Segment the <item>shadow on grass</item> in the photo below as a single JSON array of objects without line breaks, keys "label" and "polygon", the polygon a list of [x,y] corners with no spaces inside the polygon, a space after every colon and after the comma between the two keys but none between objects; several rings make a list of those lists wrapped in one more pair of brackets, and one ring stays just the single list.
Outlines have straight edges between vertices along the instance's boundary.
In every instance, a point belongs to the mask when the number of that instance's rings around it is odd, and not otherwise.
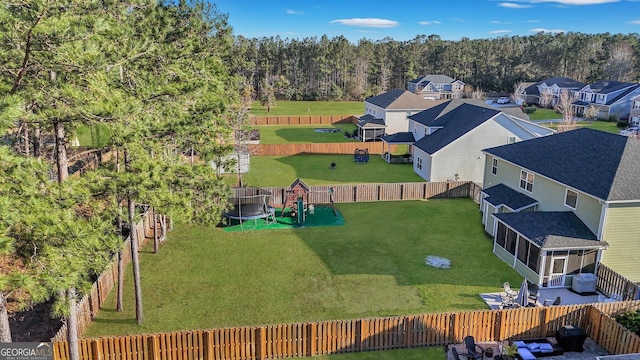
[{"label": "shadow on grass", "polygon": [[[413,170],[412,164],[387,164],[379,155],[371,154],[367,163],[355,163],[353,155],[303,155],[283,157],[278,157],[276,162],[294,170],[293,178],[289,182],[293,181],[297,177],[302,179],[312,185],[316,183],[331,184],[352,183],[383,183],[406,182],[417,182],[424,181]],[[335,169],[330,168],[330,163],[335,163]]]},{"label": "shadow on grass", "polygon": [[[387,203],[382,202],[362,204],[338,204],[338,208],[345,218],[345,225],[339,228],[297,229],[295,233],[326,265],[334,275],[351,275],[392,276],[398,286],[431,284],[464,285],[480,287],[494,287],[518,275],[492,253],[492,241],[485,235],[476,203],[468,199],[440,199],[423,202],[410,201]],[[427,255],[441,256],[451,260],[451,267],[447,269],[434,268],[424,264]],[[474,297],[478,294],[467,293],[463,296]]]}]

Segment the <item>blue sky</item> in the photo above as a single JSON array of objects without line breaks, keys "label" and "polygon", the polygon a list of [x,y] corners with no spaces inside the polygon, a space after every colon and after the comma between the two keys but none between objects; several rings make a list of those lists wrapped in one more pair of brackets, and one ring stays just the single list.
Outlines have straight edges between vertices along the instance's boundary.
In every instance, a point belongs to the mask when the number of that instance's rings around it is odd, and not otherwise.
[{"label": "blue sky", "polygon": [[401,41],[413,39],[418,34],[430,35],[435,34],[446,40],[458,40],[463,37],[474,39],[504,36],[528,36],[542,31],[547,33],[568,32],[599,33],[640,33],[640,0],[516,0],[504,1],[482,0],[335,0],[211,0],[221,12],[229,15],[229,22],[235,34],[247,37],[269,37],[278,35],[282,38],[301,38],[326,35],[332,37],[342,35],[354,43],[363,38],[377,40],[389,37]]}]

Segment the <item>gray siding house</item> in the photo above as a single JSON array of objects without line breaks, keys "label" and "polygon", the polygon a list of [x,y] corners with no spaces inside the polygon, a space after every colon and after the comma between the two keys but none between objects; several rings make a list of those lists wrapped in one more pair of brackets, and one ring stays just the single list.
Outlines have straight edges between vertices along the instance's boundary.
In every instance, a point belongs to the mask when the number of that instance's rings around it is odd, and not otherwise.
[{"label": "gray siding house", "polygon": [[633,98],[640,94],[640,84],[614,81],[603,81],[588,85],[582,88],[574,94],[575,101],[572,105],[576,114],[584,114],[588,107],[592,106],[596,109],[598,118],[607,118],[612,115],[620,119],[629,119],[631,106]]},{"label": "gray siding house", "polygon": [[462,98],[465,83],[445,75],[427,75],[408,81],[407,84],[407,90],[422,97],[422,98],[432,100],[444,100],[458,98]]}]

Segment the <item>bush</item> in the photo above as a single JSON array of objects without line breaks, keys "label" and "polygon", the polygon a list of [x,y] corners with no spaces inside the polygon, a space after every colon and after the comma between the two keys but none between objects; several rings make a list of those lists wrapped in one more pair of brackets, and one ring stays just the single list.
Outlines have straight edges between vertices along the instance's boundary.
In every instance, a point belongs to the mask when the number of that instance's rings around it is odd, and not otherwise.
[{"label": "bush", "polygon": [[627,312],[621,314],[616,317],[617,322],[624,326],[629,330],[640,336],[640,310],[635,311],[631,311]]},{"label": "bush", "polygon": [[624,128],[628,127],[629,124],[627,120],[618,120],[617,123],[617,127],[620,128]]},{"label": "bush", "polygon": [[523,108],[523,112],[526,114],[531,114],[535,112],[537,108],[534,106],[528,106],[530,107],[525,107]]}]

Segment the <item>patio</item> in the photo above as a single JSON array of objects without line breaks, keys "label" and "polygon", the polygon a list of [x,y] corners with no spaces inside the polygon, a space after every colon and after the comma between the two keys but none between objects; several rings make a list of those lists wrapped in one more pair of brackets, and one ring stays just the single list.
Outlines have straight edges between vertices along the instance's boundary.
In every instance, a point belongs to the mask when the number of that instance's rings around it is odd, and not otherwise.
[{"label": "patio", "polygon": [[[544,357],[547,360],[568,360],[572,359],[585,360],[597,360],[599,356],[609,355],[607,351],[594,342],[591,338],[587,338],[584,343],[584,351],[580,352],[568,351],[560,355]],[[507,343],[493,342],[479,342],[478,345],[485,349],[492,348],[494,356],[492,357],[485,357],[485,359],[494,359],[496,355],[500,355],[500,346]],[[447,360],[455,360],[451,352],[451,348],[455,347],[458,353],[458,354],[466,353],[464,344],[456,344],[447,346]],[[556,340],[552,337],[547,339],[552,342]],[[460,360],[467,358],[459,354]]]},{"label": "patio", "polygon": [[[551,289],[539,289],[540,294],[536,303],[536,306],[542,306],[546,299],[548,303],[553,302],[557,297],[561,297],[561,305],[585,304],[603,301],[616,301],[613,299],[609,299],[600,294],[588,295],[581,295],[566,288],[555,288]],[[496,293],[490,293],[480,294],[480,296],[491,309],[502,309],[503,300],[506,296],[504,292],[498,292]]]}]

